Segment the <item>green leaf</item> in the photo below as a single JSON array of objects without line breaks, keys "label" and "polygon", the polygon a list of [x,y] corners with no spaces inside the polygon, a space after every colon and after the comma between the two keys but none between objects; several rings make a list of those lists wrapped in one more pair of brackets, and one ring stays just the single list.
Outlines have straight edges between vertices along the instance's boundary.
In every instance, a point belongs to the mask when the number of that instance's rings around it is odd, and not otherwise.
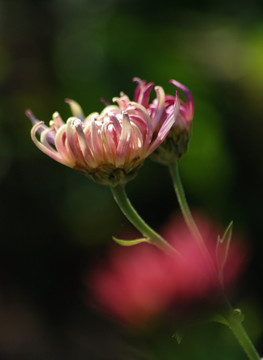
[{"label": "green leaf", "polygon": [[224,325],[229,326],[229,322],[228,321],[223,315],[219,314],[218,315],[217,313],[213,315],[210,319],[210,321],[219,323]]},{"label": "green leaf", "polygon": [[127,240],[119,239],[115,237],[112,237],[114,241],[118,244],[122,246],[131,246],[136,245],[142,243],[150,243],[150,239],[148,238],[142,238],[131,240]]},{"label": "green leaf", "polygon": [[177,343],[180,345],[182,341],[183,337],[183,336],[182,332],[178,331],[176,331],[172,336],[172,338],[176,339]]}]

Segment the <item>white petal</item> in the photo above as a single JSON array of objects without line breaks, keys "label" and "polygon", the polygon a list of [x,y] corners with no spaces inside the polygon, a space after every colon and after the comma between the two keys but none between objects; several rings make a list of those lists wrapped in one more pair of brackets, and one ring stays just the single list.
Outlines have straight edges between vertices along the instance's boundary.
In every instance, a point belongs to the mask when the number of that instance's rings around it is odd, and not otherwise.
[{"label": "white petal", "polygon": [[125,111],[122,116],[122,130],[120,139],[117,147],[116,166],[116,167],[120,167],[124,165],[129,149],[131,136],[132,126],[131,126],[128,114]]}]

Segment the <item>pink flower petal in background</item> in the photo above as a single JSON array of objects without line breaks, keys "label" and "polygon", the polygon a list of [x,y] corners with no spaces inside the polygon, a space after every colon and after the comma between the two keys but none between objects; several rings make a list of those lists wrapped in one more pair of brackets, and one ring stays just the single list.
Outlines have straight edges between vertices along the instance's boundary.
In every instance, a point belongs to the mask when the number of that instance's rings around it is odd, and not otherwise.
[{"label": "pink flower petal in background", "polygon": [[[216,294],[219,289],[219,285],[217,273],[211,269],[211,264],[206,259],[182,219],[174,218],[163,230],[162,235],[183,255],[182,259],[162,253],[161,251],[147,244],[138,245],[130,248],[113,247],[107,262],[103,267],[97,267],[87,279],[88,286],[92,293],[97,304],[103,309],[114,317],[128,324],[136,325],[144,323],[163,312],[178,300],[195,301],[208,297],[212,294]],[[230,285],[238,275],[244,263],[244,253],[241,248],[235,245],[231,247],[225,269],[225,283]],[[212,264],[216,269],[215,251],[218,229],[206,220],[199,218],[198,225],[203,235],[211,255]]]}]

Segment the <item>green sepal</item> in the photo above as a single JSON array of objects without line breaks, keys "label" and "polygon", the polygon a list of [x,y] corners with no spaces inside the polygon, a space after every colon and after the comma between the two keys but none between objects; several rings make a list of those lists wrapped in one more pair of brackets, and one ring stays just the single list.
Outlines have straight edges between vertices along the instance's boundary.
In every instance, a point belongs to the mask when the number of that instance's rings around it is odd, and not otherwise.
[{"label": "green sepal", "polygon": [[180,125],[179,127],[174,125],[165,139],[159,147],[151,154],[150,158],[154,161],[168,166],[177,162],[178,162],[181,157],[187,152],[189,140],[191,135],[190,133],[190,129],[181,129]]},{"label": "green sepal", "polygon": [[232,237],[233,221],[230,221],[230,222],[225,231],[222,238],[219,235],[217,239],[216,252],[216,257],[218,269],[221,277],[223,277],[223,270],[227,259],[231,241]]},{"label": "green sepal", "polygon": [[148,238],[142,238],[131,240],[127,240],[119,239],[113,236],[112,239],[118,244],[122,246],[132,246],[142,243],[150,243],[150,239]]}]

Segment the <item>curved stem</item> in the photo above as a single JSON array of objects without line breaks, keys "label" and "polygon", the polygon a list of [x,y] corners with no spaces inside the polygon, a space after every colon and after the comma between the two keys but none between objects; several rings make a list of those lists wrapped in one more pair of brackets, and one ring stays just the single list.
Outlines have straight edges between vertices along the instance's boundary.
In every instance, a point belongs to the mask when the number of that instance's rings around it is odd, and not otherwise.
[{"label": "curved stem", "polygon": [[172,178],[174,187],[179,204],[181,210],[187,225],[189,229],[192,233],[196,239],[205,257],[211,262],[210,257],[210,255],[205,244],[201,234],[193,218],[189,207],[187,202],[182,183],[180,178],[178,165],[177,163],[169,165],[169,170]]},{"label": "curved stem", "polygon": [[180,255],[179,252],[168,243],[143,220],[134,208],[130,202],[127,196],[124,185],[119,185],[111,188],[112,193],[115,200],[118,205],[123,213],[126,217],[135,227],[138,230],[146,237],[149,238],[149,242],[153,244],[163,250],[163,251],[175,254]]},{"label": "curved stem", "polygon": [[[175,190],[180,207],[185,220],[190,230],[195,237],[201,249],[208,260],[211,265],[212,261],[210,255],[200,232],[193,218],[189,207],[186,199],[182,183],[179,174],[178,163],[169,165],[170,174],[172,178]],[[228,310],[230,313],[227,320],[227,324],[235,336],[250,360],[262,360],[253,344],[250,339],[248,335],[241,322],[240,316],[235,316],[235,311],[232,307],[225,295],[222,297],[224,297]],[[223,284],[219,281],[221,285]]]}]

